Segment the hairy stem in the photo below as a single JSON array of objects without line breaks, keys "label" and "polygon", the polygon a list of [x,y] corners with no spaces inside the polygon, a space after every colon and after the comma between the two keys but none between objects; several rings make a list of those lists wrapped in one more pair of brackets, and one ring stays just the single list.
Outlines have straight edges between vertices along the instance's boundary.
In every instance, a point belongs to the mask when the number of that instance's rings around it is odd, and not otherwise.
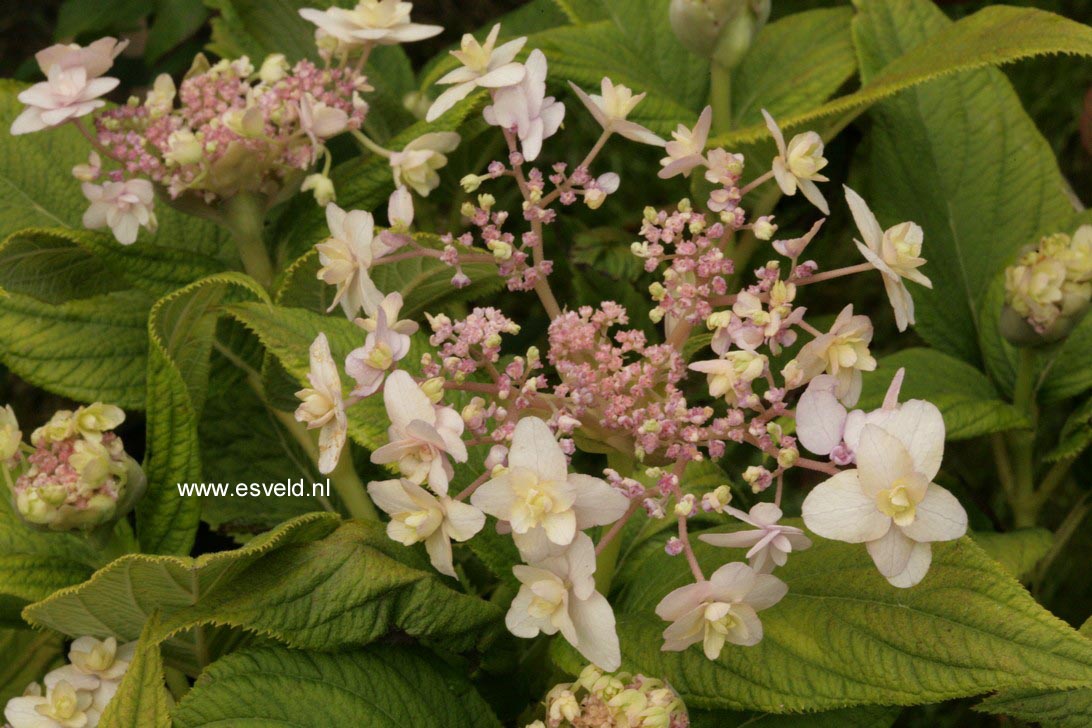
[{"label": "hairy stem", "polygon": [[1008,439],[1012,455],[1014,490],[1010,502],[1013,513],[1013,522],[1016,527],[1031,527],[1037,524],[1040,506],[1035,495],[1035,466],[1034,449],[1037,414],[1035,393],[1036,355],[1031,349],[1023,347],[1020,351],[1013,399],[1014,405],[1026,416],[1030,424],[1029,428],[1010,433]]}]

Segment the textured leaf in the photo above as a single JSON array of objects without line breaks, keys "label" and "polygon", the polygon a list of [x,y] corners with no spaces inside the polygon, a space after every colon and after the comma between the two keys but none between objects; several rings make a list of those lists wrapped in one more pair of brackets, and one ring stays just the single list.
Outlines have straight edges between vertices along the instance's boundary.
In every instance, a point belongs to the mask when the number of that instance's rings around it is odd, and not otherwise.
[{"label": "textured leaf", "polygon": [[144,294],[133,291],[118,292],[69,302],[54,306],[17,294],[0,291],[0,360],[17,375],[38,387],[82,402],[103,401],[114,403],[126,409],[144,408],[147,340],[147,315],[151,300]]},{"label": "textured leaf", "polygon": [[992,558],[1000,563],[1008,573],[1020,580],[1030,574],[1039,561],[1046,555],[1053,543],[1053,535],[1049,530],[1041,528],[1023,528],[1011,532],[1001,533],[979,531],[971,534],[975,543]]},{"label": "textured leaf", "polygon": [[[77,182],[71,175],[72,166],[87,162],[90,146],[78,131],[70,125],[26,135],[13,136],[6,132],[23,106],[15,97],[26,85],[0,79],[0,158],[18,160],[19,164],[5,164],[0,175],[0,239],[18,230],[31,227],[59,227],[82,228],[82,216],[88,205]],[[211,222],[182,214],[159,202],[156,207],[158,230],[154,235],[142,230],[135,246],[151,242],[161,247],[187,251],[206,257],[234,263],[235,254],[225,231]]]},{"label": "textured leaf", "polygon": [[815,107],[830,97],[856,73],[857,61],[850,31],[850,23],[853,13],[850,7],[837,7],[795,13],[763,27],[750,50],[732,74],[732,105],[733,125],[762,124],[761,109],[765,108],[777,119]]},{"label": "textured leaf", "polygon": [[158,615],[153,614],[147,621],[143,630],[133,658],[114,695],[108,703],[100,719],[99,728],[171,728],[170,712],[171,700],[164,685],[164,674],[159,642],[156,638],[158,627]]},{"label": "textured leaf", "polygon": [[883,706],[864,706],[817,713],[793,714],[753,713],[726,711],[710,711],[694,710],[690,711],[690,728],[891,728],[901,709]]},{"label": "textured leaf", "polygon": [[203,623],[233,626],[268,635],[296,648],[327,650],[369,643],[394,630],[441,642],[448,650],[472,649],[484,629],[496,623],[502,615],[497,605],[453,590],[454,581],[437,573],[419,548],[411,550],[389,539],[382,524],[350,521],[322,540],[289,544],[269,554],[189,608],[177,611],[164,620],[164,633],[173,633]]},{"label": "textured leaf", "polygon": [[209,359],[222,306],[233,301],[266,297],[264,290],[244,274],[226,273],[200,280],[157,301],[148,319],[148,335],[151,343],[148,363],[147,450],[144,468],[148,478],[148,490],[138,507],[138,535],[145,552],[187,554],[192,545],[199,517],[199,501],[194,497],[182,497],[177,490],[177,483],[201,481],[201,467],[197,426],[208,383]]},{"label": "textured leaf", "polygon": [[465,677],[425,652],[409,648],[387,646],[330,655],[277,648],[254,649],[234,654],[212,665],[206,674],[176,708],[173,717],[177,728],[220,725],[247,728],[273,725],[312,728],[316,726],[413,726],[417,728],[499,728],[499,722]]},{"label": "textured leaf", "polygon": [[13,233],[0,246],[0,286],[7,290],[38,298],[51,304],[135,287],[158,297],[203,277],[224,270],[224,265],[216,259],[203,257],[190,251],[162,248],[150,243],[122,247],[111,237],[98,232],[68,228],[30,228]]},{"label": "textured leaf", "polygon": [[551,0],[558,7],[573,24],[584,24],[609,18],[608,13],[602,0]]},{"label": "textured leaf", "polygon": [[4,662],[0,664],[0,704],[4,704],[12,698],[20,696],[31,682],[36,682],[57,662],[61,660],[63,646],[59,635],[51,632],[35,631],[27,629],[0,629],[0,653],[5,656]]},{"label": "textured leaf", "polygon": [[[970,362],[978,362],[978,313],[989,286],[1014,252],[1070,218],[1072,210],[1053,154],[1002,73],[990,68],[939,80],[876,106],[870,114],[874,122],[871,166],[874,189],[869,198],[884,225],[912,219],[923,227],[925,235],[923,254],[930,262],[922,269],[934,283],[932,291],[910,284],[917,308],[918,332],[935,347]],[[925,48],[933,50],[939,39],[953,42],[953,26],[939,9],[924,0],[900,0],[888,3],[866,2],[853,24],[861,60],[862,77],[873,82]],[[1030,16],[1056,28],[1059,39],[1069,37],[1063,31],[1069,21],[1029,10]],[[1076,38],[1088,37],[1092,51],[1092,29],[1082,27]],[[1024,12],[1010,13],[1005,8],[998,17],[1024,17]],[[992,41],[1004,41],[1007,24]],[[905,151],[913,147],[912,164]]]},{"label": "textured leaf", "polygon": [[1092,368],[1087,364],[1092,356],[1092,316],[1086,315],[1064,341],[1047,374],[1039,394],[1041,401],[1048,403],[1057,401],[1078,395],[1092,388]]},{"label": "textured leaf", "polygon": [[200,0],[155,0],[155,18],[148,32],[144,53],[147,62],[153,63],[184,41],[197,33],[201,29],[208,17],[209,11]]},{"label": "textured leaf", "polygon": [[313,37],[315,26],[298,15],[298,8],[313,7],[323,9],[337,3],[326,0],[308,0],[304,2],[292,0],[205,0],[205,4],[219,13],[212,21],[212,41],[209,48],[222,57],[250,56],[257,63],[269,53],[277,52],[284,53],[291,62],[304,58],[317,56]]},{"label": "textured leaf", "polygon": [[[1092,644],[1039,606],[1017,582],[967,538],[952,543],[934,544],[934,562],[924,581],[912,589],[895,589],[880,576],[863,547],[817,539],[812,548],[792,556],[778,574],[789,586],[788,595],[777,605],[761,613],[765,636],[760,644],[749,649],[727,645],[717,662],[707,661],[697,646],[682,653],[661,653],[663,623],[653,614],[654,607],[666,593],[692,579],[683,563],[657,549],[648,551],[638,577],[624,581],[616,600],[624,668],[666,678],[692,707],[779,712],[828,709],[871,703],[906,705],[927,703],[1019,686],[1057,689],[1081,686],[1092,678]],[[707,575],[732,556],[700,542],[695,549]]]},{"label": "textured leaf", "polygon": [[859,407],[866,410],[880,407],[890,382],[898,368],[905,367],[906,373],[899,398],[903,401],[914,398],[929,400],[940,409],[944,417],[947,440],[960,440],[996,432],[1029,426],[1026,418],[1014,407],[1001,399],[987,377],[969,364],[938,350],[922,348],[910,348],[880,359],[877,371],[866,378]]},{"label": "textured leaf", "polygon": [[[148,619],[157,609],[164,620],[183,610],[212,597],[255,563],[266,553],[293,543],[309,541],[324,536],[335,528],[338,518],[331,514],[311,514],[293,520],[255,538],[237,550],[206,554],[196,558],[160,555],[132,554],[116,559],[95,573],[85,582],[56,592],[23,610],[24,619],[33,625],[48,627],[71,636],[90,635],[102,638],[113,636],[123,642],[138,639]],[[193,636],[179,636],[165,646],[167,654],[186,664],[194,664],[197,648]]]},{"label": "textured leaf", "polygon": [[[798,127],[826,117],[838,115],[854,116],[864,108],[904,90],[950,74],[1007,63],[1038,55],[1062,53],[1087,56],[1092,55],[1092,29],[1080,23],[1037,9],[997,5],[987,7],[949,27],[864,82],[860,90],[778,121],[783,128]],[[710,140],[710,146],[732,146],[768,138],[769,134],[764,125],[756,124]],[[890,5],[899,6],[903,0],[897,0]]]},{"label": "textured leaf", "polygon": [[1063,426],[1058,446],[1047,455],[1045,459],[1049,462],[1054,462],[1068,458],[1075,458],[1092,443],[1092,398],[1089,398],[1074,411],[1070,415]]}]

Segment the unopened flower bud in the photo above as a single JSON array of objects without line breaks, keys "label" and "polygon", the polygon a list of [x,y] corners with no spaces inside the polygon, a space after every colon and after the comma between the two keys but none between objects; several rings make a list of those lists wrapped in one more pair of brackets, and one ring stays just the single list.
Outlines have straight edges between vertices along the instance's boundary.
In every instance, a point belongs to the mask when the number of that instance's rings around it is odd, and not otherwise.
[{"label": "unopened flower bud", "polygon": [[696,512],[696,497],[692,494],[685,494],[677,501],[674,511],[676,516],[688,518]]},{"label": "unopened flower bud", "polygon": [[19,450],[23,438],[14,412],[9,404],[0,409],[0,467],[3,467],[3,462],[11,459]]},{"label": "unopened flower bud", "polygon": [[784,448],[778,451],[777,459],[778,465],[782,468],[790,468],[795,465],[799,458],[799,453],[798,449],[794,447]]},{"label": "unopened flower bud", "polygon": [[466,193],[472,193],[479,189],[482,181],[487,178],[474,174],[467,174],[460,180],[460,184]]},{"label": "unopened flower bud", "polygon": [[771,0],[671,0],[669,18],[673,30],[682,44],[694,54],[727,68],[734,68],[750,48],[752,41],[769,17]]},{"label": "unopened flower bud", "polygon": [[168,149],[164,154],[164,158],[170,163],[182,166],[196,163],[201,160],[204,155],[204,146],[191,130],[182,128],[173,132],[168,136]]},{"label": "unopened flower bud", "polygon": [[432,103],[431,99],[423,93],[414,91],[406,94],[402,99],[403,106],[411,115],[420,120],[424,119]]},{"label": "unopened flower bud", "polygon": [[305,178],[301,186],[301,191],[312,191],[317,204],[323,207],[336,200],[336,193],[334,185],[331,179],[325,175],[320,173],[313,173]]},{"label": "unopened flower bud", "polygon": [[758,218],[753,225],[753,233],[758,240],[769,241],[776,232],[778,228],[772,221],[772,216],[764,216]]},{"label": "unopened flower bud", "polygon": [[290,67],[284,54],[278,53],[267,55],[259,71],[259,76],[262,82],[269,84],[275,83],[285,77]]},{"label": "unopened flower bud", "polygon": [[433,404],[439,403],[443,397],[445,381],[443,377],[434,377],[427,380],[420,385],[422,390]]}]

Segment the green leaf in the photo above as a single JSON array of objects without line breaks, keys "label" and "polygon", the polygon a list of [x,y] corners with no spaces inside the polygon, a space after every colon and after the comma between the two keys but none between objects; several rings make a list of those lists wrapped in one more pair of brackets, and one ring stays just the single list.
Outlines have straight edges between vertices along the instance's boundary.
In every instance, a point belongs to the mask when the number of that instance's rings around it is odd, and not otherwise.
[{"label": "green leaf", "polygon": [[609,18],[608,13],[602,0],[551,0],[558,7],[573,24],[584,24]]},{"label": "green leaf", "polygon": [[[0,238],[4,238],[13,232],[30,227],[49,228],[66,227],[80,229],[82,216],[89,204],[82,194],[79,183],[71,175],[72,166],[87,162],[90,145],[73,126],[67,125],[26,135],[14,136],[7,133],[13,120],[23,107],[15,96],[27,86],[13,81],[0,79],[0,140],[0,158],[19,160],[19,164],[6,164],[0,173]],[[185,215],[160,202],[155,208],[159,226],[155,235],[142,231],[134,247],[134,251],[148,243],[234,264],[236,254],[224,230],[211,222]],[[96,7],[103,4],[93,0]]]},{"label": "green leaf", "polygon": [[210,50],[222,57],[232,58],[247,55],[258,64],[268,53],[283,52],[291,62],[316,55],[314,40],[315,26],[298,15],[298,9],[305,7],[326,8],[336,4],[330,0],[308,0],[304,2],[293,0],[204,0],[207,6],[219,12],[212,20],[212,41],[209,45]]},{"label": "green leaf", "polygon": [[1047,554],[1053,543],[1053,535],[1049,530],[1041,528],[1025,528],[1006,533],[984,532],[975,532],[970,535],[975,543],[987,554],[1002,565],[1009,574],[1016,578],[1021,579],[1029,575],[1040,560]]},{"label": "green leaf", "polygon": [[[937,348],[972,363],[980,360],[978,348],[979,310],[990,284],[1015,251],[1072,217],[1072,211],[1054,155],[1023,108],[1011,85],[999,70],[985,69],[945,78],[907,92],[872,109],[872,193],[868,197],[884,225],[912,219],[924,228],[925,240],[923,256],[930,261],[922,270],[934,281],[932,291],[912,284],[920,335]],[[897,2],[863,2],[854,24],[863,78],[872,84],[926,49],[944,55],[936,43],[967,44],[940,10],[925,0],[901,0]],[[1067,32],[1069,21],[1040,12],[997,7],[984,10],[961,23],[972,23],[973,36],[994,46],[1008,38],[1019,39],[1022,48],[1049,39],[1039,34],[1038,25],[1053,28],[1056,44],[1068,39],[1092,49],[1092,29],[1082,26]],[[986,16],[1006,20],[1000,25],[980,22]],[[904,150],[915,148],[911,164]],[[1017,30],[1026,36],[1004,36]],[[1011,180],[1023,180],[1016,190]]]},{"label": "green leaf", "polygon": [[[1038,55],[1062,53],[1092,57],[1092,27],[1037,9],[996,5],[985,8],[951,25],[871,77],[865,78],[860,90],[816,107],[778,120],[783,129],[800,126],[826,117],[838,115],[851,118],[867,107],[906,89],[958,72],[999,65]],[[769,132],[761,123],[710,139],[710,146],[733,146],[769,138]],[[905,11],[908,0],[885,0],[882,4],[900,12]]]},{"label": "green leaf", "polygon": [[97,557],[88,541],[75,534],[49,532],[32,529],[19,519],[12,506],[8,494],[4,493],[0,500],[0,624],[21,625],[20,610],[29,603],[44,598],[58,589],[81,582],[89,576],[97,564]]},{"label": "green leaf", "polygon": [[998,715],[1003,715],[1053,728],[1087,728],[1092,722],[1092,684],[1091,686],[1061,691],[1047,691],[1032,689],[1017,689],[1005,691],[984,700],[974,708],[978,711]]},{"label": "green leaf", "polygon": [[63,645],[59,635],[55,633],[22,629],[0,629],[0,654],[5,655],[5,660],[0,665],[0,704],[4,704],[13,697],[21,696],[30,683],[39,681],[42,676],[61,659]]},{"label": "green leaf", "polygon": [[761,114],[763,107],[778,119],[812,108],[826,100],[856,73],[857,61],[850,31],[850,22],[854,14],[850,7],[835,7],[795,13],[763,27],[750,50],[732,74],[732,113],[734,126],[764,123]]},{"label": "green leaf", "polygon": [[289,544],[270,553],[231,580],[226,580],[200,601],[163,619],[164,634],[172,634],[199,624],[230,625],[269,636],[296,648],[326,650],[370,643],[394,630],[441,643],[448,649],[458,651],[473,648],[485,630],[500,621],[502,611],[494,604],[452,589],[456,582],[435,572],[421,549],[409,549],[387,537],[383,524],[351,520],[321,540]]},{"label": "green leaf", "polygon": [[[123,640],[134,639],[151,613],[158,609],[163,617],[158,635],[176,657],[193,656],[193,641],[181,638],[204,625],[229,626],[270,637],[294,647],[327,650],[365,644],[397,630],[419,638],[435,640],[452,650],[470,649],[502,616],[495,604],[453,590],[454,581],[435,573],[421,549],[409,549],[389,539],[379,523],[347,522],[334,530],[339,518],[332,514],[312,514],[295,519],[237,549],[192,559],[167,556],[130,555],[113,562],[80,585],[59,592],[25,609],[24,616],[30,623],[74,634],[113,635]],[[129,587],[133,582],[142,586],[135,594]]]},{"label": "green leaf", "polygon": [[54,304],[131,288],[161,296],[202,277],[223,271],[225,266],[216,259],[203,257],[191,251],[162,248],[150,243],[122,247],[111,237],[102,233],[70,228],[31,228],[15,232],[0,244],[0,287]]},{"label": "green leaf", "polygon": [[[654,615],[654,607],[667,592],[692,581],[685,564],[658,549],[650,550],[636,576],[623,582],[615,601],[625,669],[660,676],[674,685],[691,707],[780,712],[829,709],[872,703],[912,706],[1014,687],[1075,688],[1092,680],[1092,643],[1039,606],[1031,595],[968,538],[954,542],[933,545],[933,562],[927,577],[913,589],[896,589],[882,579],[863,546],[816,539],[811,549],[793,555],[778,574],[790,587],[783,601],[761,613],[765,637],[759,645],[749,648],[726,646],[718,661],[708,661],[697,646],[681,653],[661,653],[662,631],[667,625]],[[695,551],[707,575],[733,556],[699,542]]]},{"label": "green leaf", "polygon": [[898,368],[904,367],[906,372],[900,395],[901,402],[913,398],[929,400],[939,408],[944,418],[947,440],[966,439],[1000,431],[1028,427],[1027,419],[1013,406],[1002,400],[987,377],[969,364],[935,349],[910,348],[880,359],[877,371],[865,378],[859,407],[866,410],[880,408],[891,380]]},{"label": "green leaf", "polygon": [[1082,403],[1068,418],[1063,426],[1059,444],[1044,458],[1049,462],[1056,462],[1064,459],[1075,458],[1092,443],[1092,397]]},{"label": "green leaf", "polygon": [[899,714],[900,709],[886,706],[864,706],[817,713],[794,714],[752,713],[718,710],[714,711],[690,710],[690,728],[890,728]]},{"label": "green leaf", "polygon": [[500,724],[464,676],[425,651],[405,647],[383,646],[332,655],[275,648],[255,649],[237,653],[215,663],[179,704],[173,715],[176,728],[221,725],[248,728],[272,725],[312,728],[319,726],[414,726],[418,728],[499,728]]},{"label": "green leaf", "polygon": [[1063,342],[1047,373],[1039,394],[1040,399],[1045,403],[1055,402],[1078,395],[1092,388],[1092,367],[1087,366],[1092,354],[1092,316],[1086,315]]},{"label": "green leaf", "polygon": [[142,0],[65,0],[58,15],[55,36],[59,39],[71,38],[82,34],[95,33],[102,34],[109,31],[131,30],[148,14],[147,3]]},{"label": "green leaf", "polygon": [[147,62],[153,63],[201,29],[210,14],[201,0],[155,0],[155,14],[153,22],[148,32],[144,53]]},{"label": "green leaf", "polygon": [[164,670],[158,641],[156,635],[158,628],[158,615],[154,614],[147,621],[141,635],[134,655],[126,672],[122,678],[115,694],[108,702],[99,722],[100,728],[171,728],[170,714],[171,700],[164,685]]},{"label": "green leaf", "polygon": [[199,501],[194,497],[184,497],[178,493],[177,483],[200,481],[201,467],[197,427],[208,384],[209,359],[216,333],[217,321],[225,304],[240,300],[266,298],[265,290],[244,274],[225,273],[203,279],[162,298],[153,306],[148,322],[149,353],[147,383],[147,452],[144,466],[148,479],[148,490],[138,506],[138,536],[144,550],[155,553],[189,553],[199,518]]},{"label": "green leaf", "polygon": [[50,305],[28,297],[0,290],[0,360],[13,372],[35,386],[83,402],[104,401],[116,404],[126,409],[144,408],[147,341],[146,320],[151,301],[145,294],[134,291],[117,292],[55,305]]},{"label": "green leaf", "polygon": [[[25,608],[23,618],[33,625],[51,628],[71,636],[90,635],[102,638],[113,636],[121,641],[131,641],[139,638],[149,617],[158,609],[163,620],[216,594],[267,553],[294,543],[310,541],[325,535],[335,528],[339,518],[331,514],[311,514],[293,520],[253,539],[240,549],[207,554],[194,558],[162,555],[130,554],[114,560],[82,583],[56,592]],[[192,666],[197,664],[195,639],[184,639],[180,636],[165,645],[167,654],[181,663]]]}]

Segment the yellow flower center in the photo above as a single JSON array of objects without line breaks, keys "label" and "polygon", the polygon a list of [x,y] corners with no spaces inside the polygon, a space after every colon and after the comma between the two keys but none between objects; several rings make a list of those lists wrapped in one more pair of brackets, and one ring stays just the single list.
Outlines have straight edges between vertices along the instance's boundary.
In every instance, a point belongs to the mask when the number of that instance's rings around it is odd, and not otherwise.
[{"label": "yellow flower center", "polygon": [[889,490],[883,491],[877,495],[877,506],[881,512],[892,518],[897,525],[904,526],[911,524],[915,520],[916,505],[908,488],[909,483],[903,478],[898,478]]}]

